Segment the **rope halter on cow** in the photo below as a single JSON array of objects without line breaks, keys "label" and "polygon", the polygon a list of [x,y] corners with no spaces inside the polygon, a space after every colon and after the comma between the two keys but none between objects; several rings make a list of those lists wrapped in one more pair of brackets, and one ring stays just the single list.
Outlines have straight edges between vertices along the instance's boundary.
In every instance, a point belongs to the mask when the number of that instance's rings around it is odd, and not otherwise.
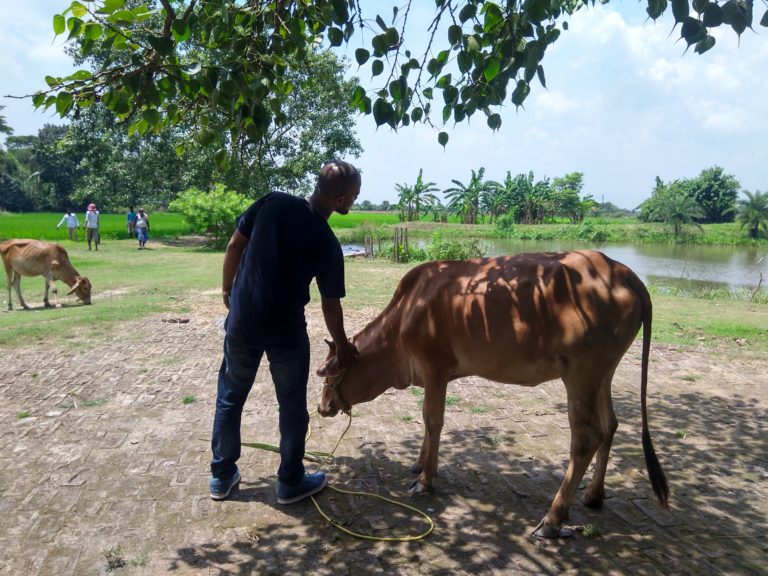
[{"label": "rope halter on cow", "polygon": [[342,370],[335,381],[331,382],[327,378],[324,384],[325,387],[329,387],[335,394],[338,401],[341,407],[341,411],[347,415],[351,415],[351,405],[346,402],[341,392],[340,386],[346,373],[346,370]]}]

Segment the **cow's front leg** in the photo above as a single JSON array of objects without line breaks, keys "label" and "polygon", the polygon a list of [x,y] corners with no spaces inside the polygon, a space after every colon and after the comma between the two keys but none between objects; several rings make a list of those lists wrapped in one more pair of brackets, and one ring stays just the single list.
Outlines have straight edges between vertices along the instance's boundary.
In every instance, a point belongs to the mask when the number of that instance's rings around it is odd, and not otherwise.
[{"label": "cow's front leg", "polygon": [[425,427],[425,433],[419,459],[415,467],[419,469],[419,475],[410,488],[411,492],[416,493],[428,492],[432,487],[432,480],[437,472],[438,454],[440,437],[444,421],[444,416],[447,382],[441,379],[429,381],[425,386],[425,393],[422,413]]},{"label": "cow's front leg", "polygon": [[[13,280],[13,285],[15,289],[19,302],[23,309],[29,309],[29,307],[24,300],[21,292],[20,287],[21,275],[14,271]],[[10,297],[9,300],[10,303]]]}]

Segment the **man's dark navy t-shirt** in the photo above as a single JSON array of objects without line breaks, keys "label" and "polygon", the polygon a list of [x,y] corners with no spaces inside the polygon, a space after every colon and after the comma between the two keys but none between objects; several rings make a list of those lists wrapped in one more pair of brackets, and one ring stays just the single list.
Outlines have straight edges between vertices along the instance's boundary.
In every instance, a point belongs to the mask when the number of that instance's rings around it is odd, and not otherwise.
[{"label": "man's dark navy t-shirt", "polygon": [[251,205],[238,219],[237,229],[249,240],[239,266],[231,294],[227,333],[241,340],[260,346],[288,346],[306,337],[305,305],[310,301],[309,286],[312,279],[316,278],[321,295],[330,298],[341,298],[345,296],[343,254],[339,243],[325,219],[313,210],[307,200],[282,193],[271,193]]}]

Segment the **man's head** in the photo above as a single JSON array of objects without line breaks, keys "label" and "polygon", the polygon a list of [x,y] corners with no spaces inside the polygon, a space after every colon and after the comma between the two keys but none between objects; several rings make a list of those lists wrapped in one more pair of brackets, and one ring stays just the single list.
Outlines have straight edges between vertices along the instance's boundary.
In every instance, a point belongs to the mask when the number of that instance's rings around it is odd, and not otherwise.
[{"label": "man's head", "polygon": [[360,174],[355,167],[345,161],[333,160],[323,166],[320,171],[313,195],[325,205],[330,208],[330,212],[335,211],[346,215],[359,194],[361,183]]}]

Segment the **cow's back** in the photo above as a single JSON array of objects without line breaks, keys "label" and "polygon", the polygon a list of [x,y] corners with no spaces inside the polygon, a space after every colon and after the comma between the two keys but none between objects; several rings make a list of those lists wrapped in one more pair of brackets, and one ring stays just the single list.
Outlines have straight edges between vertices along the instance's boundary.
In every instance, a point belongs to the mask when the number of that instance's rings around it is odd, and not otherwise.
[{"label": "cow's back", "polygon": [[401,340],[416,361],[442,363],[453,377],[473,373],[500,381],[532,384],[559,377],[572,360],[598,354],[618,360],[634,339],[642,319],[642,304],[636,290],[639,279],[625,266],[595,251],[575,251],[562,253],[528,253],[511,256],[460,261],[436,261],[419,266],[406,275],[397,291],[402,301]]},{"label": "cow's back", "polygon": [[65,265],[69,263],[68,255],[63,247],[58,244],[52,244],[36,240],[26,239],[17,239],[3,242],[0,246],[0,250],[6,268],[10,267],[19,274],[23,276],[35,276],[43,274],[52,267],[56,268],[60,265]]}]

